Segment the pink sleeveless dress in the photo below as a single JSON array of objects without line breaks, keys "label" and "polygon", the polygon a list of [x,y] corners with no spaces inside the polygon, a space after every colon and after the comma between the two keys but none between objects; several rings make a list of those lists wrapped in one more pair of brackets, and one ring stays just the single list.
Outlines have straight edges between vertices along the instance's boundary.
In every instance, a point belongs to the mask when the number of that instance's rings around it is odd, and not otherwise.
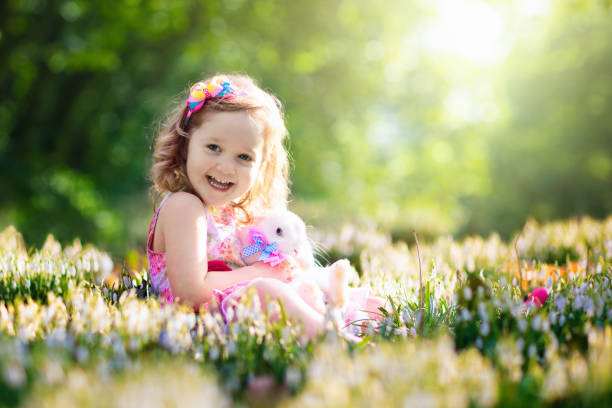
[{"label": "pink sleeveless dress", "polygon": [[[245,266],[240,254],[239,244],[236,231],[236,223],[232,207],[216,208],[205,207],[207,222],[207,254],[209,270],[224,271],[232,270],[230,266],[237,267]],[[167,275],[167,271],[165,254],[153,251],[154,236],[156,223],[161,209],[166,200],[171,194],[167,194],[163,199],[155,212],[149,228],[147,246],[147,256],[149,264],[149,273],[152,289],[160,294],[163,303],[174,303],[174,298]],[[239,283],[223,290],[213,290],[213,296],[218,305],[222,305],[227,297],[240,288],[247,285],[249,281]]]}]

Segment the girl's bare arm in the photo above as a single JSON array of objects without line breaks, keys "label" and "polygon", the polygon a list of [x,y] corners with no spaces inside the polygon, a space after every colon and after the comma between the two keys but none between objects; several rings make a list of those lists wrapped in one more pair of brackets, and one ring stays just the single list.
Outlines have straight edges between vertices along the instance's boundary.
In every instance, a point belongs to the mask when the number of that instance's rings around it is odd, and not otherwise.
[{"label": "girl's bare arm", "polygon": [[261,262],[231,271],[207,271],[207,223],[203,203],[194,195],[188,193],[178,192],[169,197],[159,215],[156,237],[160,237],[163,241],[161,246],[155,248],[160,252],[165,252],[166,258],[167,274],[173,295],[182,302],[197,307],[203,303],[210,301],[213,289],[223,289],[236,283],[260,277],[276,278],[282,280],[288,280],[289,271],[280,271]]},{"label": "girl's bare arm", "polygon": [[231,271],[209,271],[204,279],[207,299],[210,299],[213,289],[222,289],[240,282],[252,280],[256,278],[272,278],[287,282],[290,274],[289,271],[280,271],[276,268],[273,268],[262,262],[257,262],[259,263],[235,269]]}]

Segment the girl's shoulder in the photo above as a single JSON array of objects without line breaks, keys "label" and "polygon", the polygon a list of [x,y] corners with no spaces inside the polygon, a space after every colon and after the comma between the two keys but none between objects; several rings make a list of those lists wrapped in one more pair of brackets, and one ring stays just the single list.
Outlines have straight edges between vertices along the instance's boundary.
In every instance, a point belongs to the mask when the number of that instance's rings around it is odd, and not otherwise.
[{"label": "girl's shoulder", "polygon": [[163,208],[160,208],[160,212],[159,217],[161,218],[163,213],[167,218],[174,218],[174,216],[185,216],[191,214],[200,215],[205,211],[205,207],[203,203],[196,195],[186,192],[176,192],[169,195],[163,204]]},{"label": "girl's shoulder", "polygon": [[158,209],[156,233],[156,238],[158,235],[161,241],[165,241],[169,235],[177,235],[203,222],[205,228],[206,222],[205,209],[204,205],[198,197],[192,194],[185,192],[178,192],[172,194],[165,199]]}]

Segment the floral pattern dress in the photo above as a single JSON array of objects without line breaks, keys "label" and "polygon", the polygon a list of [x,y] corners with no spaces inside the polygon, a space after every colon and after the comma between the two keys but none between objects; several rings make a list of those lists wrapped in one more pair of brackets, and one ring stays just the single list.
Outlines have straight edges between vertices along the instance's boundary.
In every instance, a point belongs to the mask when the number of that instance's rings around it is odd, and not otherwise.
[{"label": "floral pattern dress", "polygon": [[[207,256],[209,261],[220,261],[233,267],[245,266],[244,262],[241,257],[239,243],[236,231],[236,222],[234,210],[230,207],[216,208],[205,207],[207,222]],[[171,194],[167,194],[164,198],[155,212],[149,228],[147,246],[147,256],[149,264],[149,272],[152,288],[161,295],[163,303],[174,303],[174,298],[167,275],[166,257],[164,253],[159,253],[153,250],[155,228],[159,214],[165,202]]]}]

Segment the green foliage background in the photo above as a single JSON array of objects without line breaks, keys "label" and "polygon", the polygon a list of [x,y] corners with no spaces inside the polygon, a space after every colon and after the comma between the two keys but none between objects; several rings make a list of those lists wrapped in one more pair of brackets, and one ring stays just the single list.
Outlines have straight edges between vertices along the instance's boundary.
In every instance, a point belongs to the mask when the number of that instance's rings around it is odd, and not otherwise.
[{"label": "green foliage background", "polygon": [[[378,3],[364,0],[291,2],[268,0],[77,1],[7,0],[0,4],[0,228],[14,223],[29,244],[39,246],[49,231],[65,242],[78,236],[115,252],[143,243],[152,208],[147,193],[151,147],[157,123],[173,104],[182,102],[186,90],[196,80],[217,72],[246,72],[284,101],[291,138],[294,209],[315,226],[350,221],[376,222],[400,236],[415,228],[424,234],[513,233],[529,215],[543,221],[584,213],[600,218],[612,212],[612,17],[609,1],[530,2],[544,7],[527,12],[523,1],[464,2],[467,12],[453,17],[460,33],[488,24],[486,19],[474,20],[474,5],[494,11],[503,21],[503,36],[493,49],[504,57],[484,62],[454,51],[463,47],[449,30],[440,41],[458,47],[435,47],[424,33],[431,27],[443,27],[444,2],[390,0]],[[473,43],[477,45],[487,31],[483,29]]]}]

